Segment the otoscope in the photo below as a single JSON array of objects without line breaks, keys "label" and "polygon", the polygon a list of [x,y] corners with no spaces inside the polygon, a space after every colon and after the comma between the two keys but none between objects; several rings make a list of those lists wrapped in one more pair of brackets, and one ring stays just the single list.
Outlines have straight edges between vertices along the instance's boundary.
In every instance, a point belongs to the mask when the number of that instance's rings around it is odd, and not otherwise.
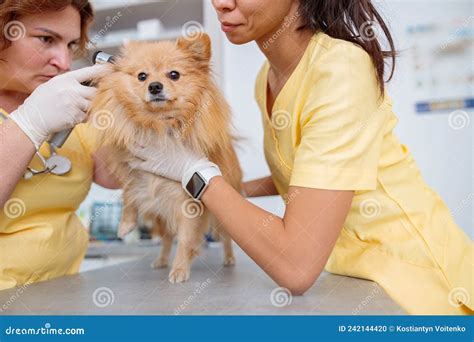
[{"label": "otoscope", "polygon": [[[56,148],[61,148],[72,132],[73,128],[54,133],[48,140],[50,152],[50,157],[46,159],[36,150],[36,154],[43,164],[43,170],[38,170],[28,167],[24,175],[24,179],[29,179],[36,175],[50,173],[61,176],[68,173],[72,167],[71,161],[67,158],[56,153]],[[101,51],[98,51],[94,53],[92,60],[93,64],[97,64],[114,63],[114,57]],[[83,85],[88,86],[93,86],[92,80],[82,82]]]},{"label": "otoscope", "polygon": [[[57,148],[61,148],[69,136],[73,129],[71,128],[66,130],[55,133],[48,141],[50,145],[55,149]],[[112,63],[115,61],[113,56],[102,51],[97,51],[93,54],[92,61],[93,64],[101,64]],[[87,81],[82,83],[83,85],[88,86],[92,86],[92,81]]]}]

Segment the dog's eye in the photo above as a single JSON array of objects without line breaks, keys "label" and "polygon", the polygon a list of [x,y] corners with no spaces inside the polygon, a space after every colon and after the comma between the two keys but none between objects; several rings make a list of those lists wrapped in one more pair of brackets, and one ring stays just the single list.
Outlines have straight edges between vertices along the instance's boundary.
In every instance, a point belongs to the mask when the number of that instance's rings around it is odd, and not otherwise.
[{"label": "dog's eye", "polygon": [[170,73],[169,71],[168,77],[172,80],[178,80],[180,77],[180,73],[176,71],[171,71]]},{"label": "dog's eye", "polygon": [[148,75],[146,73],[142,72],[138,74],[138,80],[142,82],[146,80]]}]

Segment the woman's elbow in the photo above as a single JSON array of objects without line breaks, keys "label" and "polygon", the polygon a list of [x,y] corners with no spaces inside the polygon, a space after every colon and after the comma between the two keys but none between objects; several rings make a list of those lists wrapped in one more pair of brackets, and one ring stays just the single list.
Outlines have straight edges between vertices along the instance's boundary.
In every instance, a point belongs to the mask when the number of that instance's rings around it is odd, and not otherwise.
[{"label": "woman's elbow", "polygon": [[112,175],[107,173],[106,175],[104,172],[94,172],[93,182],[107,189],[113,189],[111,190],[117,189],[121,189],[122,187],[121,183]]},{"label": "woman's elbow", "polygon": [[285,272],[279,281],[277,281],[278,285],[287,289],[291,292],[291,294],[296,296],[303,295],[307,290],[311,288],[318,278],[322,270],[315,272],[308,272],[302,273],[299,271],[292,270],[292,271]]},{"label": "woman's elbow", "polygon": [[106,181],[96,182],[95,180],[95,183],[107,189],[113,190],[122,189],[122,185],[118,182],[113,180],[108,180],[110,181]]},{"label": "woman's elbow", "polygon": [[309,281],[293,281],[288,283],[288,286],[285,287],[290,291],[292,295],[296,296],[300,296],[304,294],[308,289],[310,289],[316,280],[316,279]]}]

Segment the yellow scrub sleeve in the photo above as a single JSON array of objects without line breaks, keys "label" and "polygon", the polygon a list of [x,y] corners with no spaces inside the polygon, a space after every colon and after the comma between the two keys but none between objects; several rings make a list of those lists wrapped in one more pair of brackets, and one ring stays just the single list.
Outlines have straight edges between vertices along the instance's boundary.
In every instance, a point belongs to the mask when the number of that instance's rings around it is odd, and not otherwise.
[{"label": "yellow scrub sleeve", "polygon": [[268,61],[262,67],[256,82],[256,98],[263,116],[265,156],[278,192],[285,197],[289,186],[355,191],[352,205],[339,238],[326,265],[326,270],[333,273],[372,280],[376,282],[403,308],[410,314],[472,314],[474,306],[473,277],[474,246],[472,242],[454,221],[446,205],[437,193],[427,186],[407,147],[400,143],[392,131],[398,121],[392,110],[390,98],[381,96],[371,59],[363,49],[354,44],[317,33],[313,37],[301,60],[276,99],[270,119],[266,107]]},{"label": "yellow scrub sleeve", "polygon": [[[61,176],[50,174],[38,175],[28,180],[21,179],[10,198],[0,212],[0,290],[34,282],[50,279],[64,275],[77,273],[87,248],[88,240],[88,233],[81,223],[75,212],[88,193],[93,177],[93,161],[91,156],[96,147],[96,136],[92,127],[85,124],[76,126],[66,142],[57,153],[70,159],[72,163],[72,169],[67,175]],[[42,169],[42,164],[35,156],[29,166],[38,169]],[[45,157],[50,155],[48,145],[44,143],[40,150]]]}]

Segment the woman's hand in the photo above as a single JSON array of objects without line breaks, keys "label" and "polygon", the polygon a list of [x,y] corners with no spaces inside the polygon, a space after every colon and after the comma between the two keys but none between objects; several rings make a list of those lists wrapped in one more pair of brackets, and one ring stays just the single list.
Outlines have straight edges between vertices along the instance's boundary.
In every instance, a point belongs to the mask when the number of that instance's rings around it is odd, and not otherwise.
[{"label": "woman's hand", "polygon": [[88,67],[57,76],[36,88],[35,90],[18,109],[12,112],[9,116],[29,138],[38,149],[47,138],[51,134],[73,127],[77,124],[83,122],[86,118],[86,113],[92,100],[96,93],[96,88],[82,85],[81,83],[104,75],[110,69],[104,65],[98,65],[96,66]]},{"label": "woman's hand", "polygon": [[184,146],[180,142],[158,145],[157,144],[146,146],[137,145],[129,147],[129,151],[136,157],[128,164],[134,169],[138,169],[158,175],[179,182],[186,183],[195,172],[214,164],[209,161],[206,157],[195,152]]}]

